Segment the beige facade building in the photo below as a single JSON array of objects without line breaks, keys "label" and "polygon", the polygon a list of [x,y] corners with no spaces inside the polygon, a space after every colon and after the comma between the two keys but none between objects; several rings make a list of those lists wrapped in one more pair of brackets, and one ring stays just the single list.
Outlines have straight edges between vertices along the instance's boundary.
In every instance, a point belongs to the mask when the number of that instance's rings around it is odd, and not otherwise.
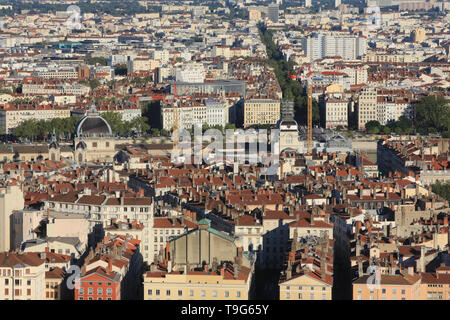
[{"label": "beige facade building", "polygon": [[144,279],[144,300],[244,300],[248,300],[251,290],[253,269],[240,265],[236,271],[237,265],[225,264],[218,270],[209,270],[188,271],[187,269],[183,271],[158,271],[148,272]]},{"label": "beige facade building", "polygon": [[253,99],[244,101],[244,128],[252,125],[271,124],[276,124],[280,118],[280,100],[264,99]]},{"label": "beige facade building", "polygon": [[57,267],[45,273],[45,300],[61,300],[62,290],[63,283],[66,272],[62,269]]},{"label": "beige facade building", "polygon": [[365,124],[370,121],[377,121],[377,93],[376,88],[363,88],[359,94],[358,100],[357,111],[357,121],[359,130],[365,130]]},{"label": "beige facade building", "polygon": [[361,277],[353,283],[353,300],[418,300],[420,297],[420,275],[414,274],[413,267],[411,267],[407,274],[397,274],[393,275],[381,274],[380,276],[379,285],[375,284],[370,284],[369,275],[365,275]]},{"label": "beige facade building", "polygon": [[283,281],[280,285],[280,300],[332,300],[332,277],[328,276],[324,279],[314,272],[307,272],[307,273],[299,275],[288,280]]},{"label": "beige facade building", "polygon": [[11,230],[11,226],[15,226],[14,225],[11,220],[12,214],[14,210],[22,210],[24,206],[24,200],[23,193],[20,187],[16,185],[13,185],[0,188],[0,252],[7,251],[14,249],[14,241]]},{"label": "beige facade building", "polygon": [[58,107],[52,106],[23,107],[8,105],[10,106],[3,106],[0,110],[0,127],[3,133],[12,133],[12,130],[21,124],[24,120],[47,120],[57,118],[66,118],[70,117],[70,109],[64,106]]},{"label": "beige facade building", "polygon": [[45,261],[39,258],[34,254],[17,254],[13,252],[2,252],[0,255],[0,300],[44,300],[45,296]]}]

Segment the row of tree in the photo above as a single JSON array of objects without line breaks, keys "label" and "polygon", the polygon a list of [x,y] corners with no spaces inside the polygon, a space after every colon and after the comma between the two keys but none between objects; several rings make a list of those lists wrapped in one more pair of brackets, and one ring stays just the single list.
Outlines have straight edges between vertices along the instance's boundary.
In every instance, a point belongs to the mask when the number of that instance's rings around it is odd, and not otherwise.
[{"label": "row of tree", "polygon": [[151,128],[146,117],[137,117],[129,121],[123,120],[121,114],[116,112],[109,111],[101,114],[102,117],[107,121],[111,128],[114,134],[121,136],[131,136],[137,134],[145,135],[149,132]]},{"label": "row of tree", "polygon": [[75,131],[76,125],[80,118],[78,117],[70,117],[66,118],[56,118],[49,120],[40,120],[32,119],[26,120],[22,122],[13,130],[13,134],[18,137],[29,140],[34,141],[40,141],[48,139],[51,134],[55,133],[58,138],[64,140],[68,140],[72,139]]},{"label": "row of tree", "polygon": [[[258,25],[259,29],[259,33],[263,43],[265,44],[268,57],[268,62],[270,66],[274,68],[274,72],[280,85],[283,95],[283,99],[295,102],[294,103],[295,120],[300,124],[306,124],[307,118],[307,102],[306,93],[300,82],[291,78],[291,75],[295,75],[294,66],[297,64],[293,61],[287,61],[285,60],[275,44],[272,37],[273,35],[271,31],[267,29],[268,28],[262,23]],[[313,110],[312,118],[314,124],[320,124],[320,113],[319,106],[316,100],[313,98],[312,112]]]},{"label": "row of tree", "polygon": [[[80,119],[81,118],[72,116],[67,118],[56,118],[49,120],[40,120],[30,119],[22,122],[13,130],[13,134],[20,138],[32,141],[40,141],[47,140],[53,133],[57,136],[58,140],[70,140],[74,138],[76,126]],[[155,136],[158,136],[162,133],[156,128],[151,128],[146,117],[137,117],[129,121],[123,121],[121,113],[111,112],[105,112],[100,115],[107,121],[111,128],[113,134],[121,136],[147,135],[149,133]]]},{"label": "row of tree", "polygon": [[436,183],[432,185],[432,192],[433,192],[439,195],[448,201],[450,201],[450,183],[442,183],[439,181],[436,182]]}]

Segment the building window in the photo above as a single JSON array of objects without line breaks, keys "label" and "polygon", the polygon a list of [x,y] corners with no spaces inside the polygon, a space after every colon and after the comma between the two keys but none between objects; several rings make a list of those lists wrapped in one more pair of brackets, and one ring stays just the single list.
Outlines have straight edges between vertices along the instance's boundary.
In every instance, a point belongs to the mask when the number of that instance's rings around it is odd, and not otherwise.
[{"label": "building window", "polygon": [[79,300],[83,300],[83,297],[79,297]]},{"label": "building window", "polygon": [[298,295],[298,299],[301,300],[302,298],[302,293],[299,293]]},{"label": "building window", "polygon": [[148,291],[148,295],[152,295],[152,290],[150,288]]},{"label": "building window", "polygon": [[107,295],[111,295],[112,293],[112,289],[108,288],[107,291]]},{"label": "building window", "polygon": [[225,297],[229,297],[229,291],[225,291]]},{"label": "building window", "polygon": [[286,293],[286,299],[290,299],[290,293]]},{"label": "building window", "polygon": [[103,292],[102,288],[98,288],[98,289],[97,291],[100,296],[101,294],[102,296]]},{"label": "building window", "polygon": [[188,295],[193,296],[194,296],[194,294],[193,290],[190,290],[190,294]]},{"label": "building window", "polygon": [[326,300],[327,298],[326,299],[326,294],[322,294],[322,300]]},{"label": "building window", "polygon": [[213,293],[213,297],[217,297],[217,291],[214,290]]},{"label": "building window", "polygon": [[405,294],[405,291],[407,290],[403,289],[401,291],[402,294]]},{"label": "building window", "polygon": [[182,296],[182,290],[178,290],[178,296]]},{"label": "building window", "polygon": [[160,290],[156,290],[156,295],[159,296],[160,294]]},{"label": "building window", "polygon": [[241,292],[239,291],[237,291],[237,295],[236,295],[239,299],[241,296]]},{"label": "building window", "polygon": [[392,294],[396,294],[396,289],[394,289],[396,288],[392,289]]},{"label": "building window", "polygon": [[386,293],[386,289],[382,289],[382,293],[385,294]]},{"label": "building window", "polygon": [[205,297],[206,294],[204,290],[201,291],[201,296],[204,297]]},{"label": "building window", "polygon": [[27,280],[27,286],[31,286],[31,280]]},{"label": "building window", "polygon": [[170,296],[170,290],[166,290],[166,295],[169,296]]},{"label": "building window", "polygon": [[79,294],[84,294],[84,288],[80,288],[79,290]]},{"label": "building window", "polygon": [[362,292],[362,287],[358,287],[358,288],[357,292],[360,293]]},{"label": "building window", "polygon": [[91,295],[93,294],[93,289],[92,288],[88,288],[88,294]]}]

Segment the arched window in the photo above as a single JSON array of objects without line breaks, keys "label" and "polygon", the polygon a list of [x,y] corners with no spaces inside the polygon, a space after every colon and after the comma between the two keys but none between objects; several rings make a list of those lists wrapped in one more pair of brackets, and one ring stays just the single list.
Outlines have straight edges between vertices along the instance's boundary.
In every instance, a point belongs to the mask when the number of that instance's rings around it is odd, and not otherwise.
[{"label": "arched window", "polygon": [[83,162],[83,157],[81,153],[78,155],[78,162],[81,163]]}]

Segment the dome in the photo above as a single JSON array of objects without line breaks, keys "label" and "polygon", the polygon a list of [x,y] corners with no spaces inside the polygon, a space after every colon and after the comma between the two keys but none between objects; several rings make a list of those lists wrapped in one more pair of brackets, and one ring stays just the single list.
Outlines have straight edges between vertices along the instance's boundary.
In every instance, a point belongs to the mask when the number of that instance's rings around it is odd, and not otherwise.
[{"label": "dome", "polygon": [[101,117],[96,109],[95,105],[92,105],[90,109],[88,110],[86,115],[81,119],[77,125],[76,130],[76,134],[78,137],[83,136],[112,136],[112,131],[109,125],[106,120]]}]

